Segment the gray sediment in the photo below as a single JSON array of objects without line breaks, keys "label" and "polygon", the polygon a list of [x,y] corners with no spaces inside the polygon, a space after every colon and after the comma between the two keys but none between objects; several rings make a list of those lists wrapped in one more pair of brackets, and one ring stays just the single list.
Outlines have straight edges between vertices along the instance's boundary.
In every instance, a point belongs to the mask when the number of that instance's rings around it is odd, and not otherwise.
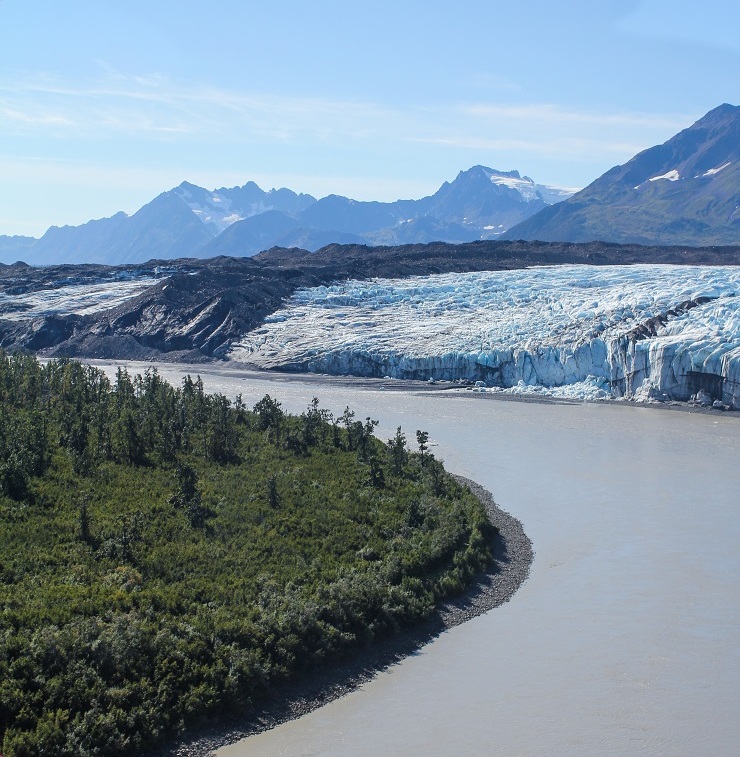
[{"label": "gray sediment", "polygon": [[219,719],[218,723],[189,731],[181,740],[156,752],[157,757],[206,757],[219,748],[302,716],[356,689],[373,678],[378,673],[417,651],[445,631],[503,604],[510,599],[527,578],[534,555],[532,545],[519,520],[497,506],[490,492],[470,479],[455,475],[456,480],[468,486],[482,503],[495,530],[492,545],[493,558],[488,570],[478,575],[467,590],[453,599],[440,602],[431,617],[423,622],[351,653],[323,670],[313,671],[306,676],[275,687],[257,708]]}]

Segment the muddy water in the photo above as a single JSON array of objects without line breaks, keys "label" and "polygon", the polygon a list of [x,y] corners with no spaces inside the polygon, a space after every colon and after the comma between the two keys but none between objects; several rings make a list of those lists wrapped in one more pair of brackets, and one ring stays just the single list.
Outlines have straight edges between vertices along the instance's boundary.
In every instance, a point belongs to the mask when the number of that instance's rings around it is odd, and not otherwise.
[{"label": "muddy water", "polygon": [[[740,418],[626,406],[536,404],[439,393],[432,396],[310,382],[249,380],[199,367],[207,388],[233,395],[240,391],[250,404],[268,392],[292,411],[302,411],[315,394],[328,409],[341,412],[346,405],[382,421],[378,431],[387,439],[400,423],[411,439],[416,429],[428,430],[448,468],[480,482],[493,492],[499,504],[522,520],[537,552],[529,580],[508,604],[452,630],[357,691],[302,718],[219,751],[219,757],[325,756],[330,757],[489,757],[587,757],[735,755],[740,738],[740,589]],[[161,365],[162,372],[177,381],[177,369]]]}]

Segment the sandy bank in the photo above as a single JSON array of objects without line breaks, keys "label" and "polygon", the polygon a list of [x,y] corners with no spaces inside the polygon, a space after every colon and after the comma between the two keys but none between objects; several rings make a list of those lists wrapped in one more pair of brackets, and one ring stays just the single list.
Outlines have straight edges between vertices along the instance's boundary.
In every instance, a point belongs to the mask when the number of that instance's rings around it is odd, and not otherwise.
[{"label": "sandy bank", "polygon": [[527,578],[534,554],[531,543],[518,520],[497,506],[490,492],[474,482],[461,476],[454,476],[458,481],[468,485],[484,506],[491,522],[499,531],[492,541],[493,561],[488,571],[479,575],[471,587],[461,596],[439,605],[432,617],[422,624],[381,641],[369,648],[358,650],[352,656],[338,662],[327,670],[314,673],[308,677],[276,688],[261,708],[193,732],[184,740],[156,752],[157,757],[204,757],[219,748],[301,716],[357,688],[383,670],[416,651],[446,630],[482,614],[508,601]]}]

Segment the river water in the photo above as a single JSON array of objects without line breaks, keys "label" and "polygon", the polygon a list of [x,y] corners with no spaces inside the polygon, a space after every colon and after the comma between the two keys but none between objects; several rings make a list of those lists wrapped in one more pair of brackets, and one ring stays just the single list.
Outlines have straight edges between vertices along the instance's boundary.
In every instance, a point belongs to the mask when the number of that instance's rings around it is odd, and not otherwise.
[{"label": "river water", "polygon": [[[386,391],[371,383],[348,386],[334,380],[270,380],[202,367],[191,369],[201,373],[207,389],[242,396],[249,405],[269,393],[291,411],[304,411],[313,395],[335,413],[350,405],[361,419],[368,415],[380,420],[379,435],[388,439],[400,423],[410,441],[418,428],[427,430],[447,468],[477,481],[493,492],[497,503],[520,519],[533,542],[535,555],[530,577],[509,603],[450,631],[354,692],[301,718],[218,751],[219,757],[483,757],[623,757],[633,755],[684,757],[735,757],[740,740],[740,417],[719,413],[690,413],[627,405],[534,403],[500,400],[485,395]],[[182,368],[160,365],[162,376],[179,383]]]}]

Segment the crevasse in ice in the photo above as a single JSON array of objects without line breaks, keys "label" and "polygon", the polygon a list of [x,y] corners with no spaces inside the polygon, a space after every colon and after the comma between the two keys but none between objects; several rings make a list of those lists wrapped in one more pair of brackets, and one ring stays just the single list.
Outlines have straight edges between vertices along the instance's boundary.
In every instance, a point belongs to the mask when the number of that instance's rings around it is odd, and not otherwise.
[{"label": "crevasse in ice", "polygon": [[259,366],[337,374],[440,380],[466,379],[511,392],[559,393],[573,396],[687,400],[698,392],[740,408],[740,267],[718,267],[649,265],[596,267],[569,265],[508,271],[447,274],[394,280],[348,281],[332,286],[298,290],[285,307],[234,345],[229,357]]}]

